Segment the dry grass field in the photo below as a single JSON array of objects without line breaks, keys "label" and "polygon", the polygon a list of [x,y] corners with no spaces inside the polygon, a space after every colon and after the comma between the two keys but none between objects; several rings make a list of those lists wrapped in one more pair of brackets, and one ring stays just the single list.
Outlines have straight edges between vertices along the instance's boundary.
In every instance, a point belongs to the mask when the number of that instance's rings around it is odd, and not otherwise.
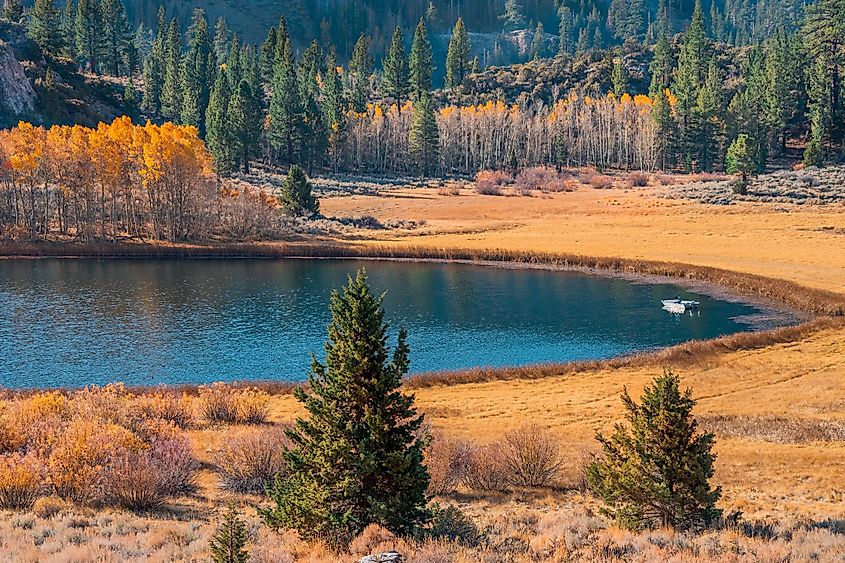
[{"label": "dry grass field", "polygon": [[[583,560],[768,561],[841,560],[845,551],[845,326],[838,317],[788,337],[741,347],[715,347],[705,354],[687,353],[691,348],[645,361],[610,363],[584,370],[548,367],[526,377],[458,384],[415,385],[417,403],[435,429],[454,441],[490,442],[531,421],[548,428],[560,444],[564,465],[559,488],[491,493],[463,490],[440,501],[459,505],[487,535],[484,544],[471,549],[453,543],[414,543],[374,535],[356,542],[361,551],[339,556],[263,529],[250,506],[262,501],[259,496],[235,496],[247,515],[254,561],[350,561],[366,553],[395,547],[419,563],[455,561],[552,561]],[[370,215],[382,222],[399,218],[414,229],[357,229],[337,242],[359,246],[529,251],[693,264],[786,280],[810,288],[845,295],[845,206],[750,203],[716,206],[663,197],[668,187],[595,189],[583,185],[571,193],[482,196],[467,186],[449,190],[426,187],[389,189],[367,194],[325,197],[321,203],[324,215],[350,218]],[[696,413],[702,426],[717,433],[715,482],[723,487],[722,509],[742,512],[746,525],[692,536],[661,530],[640,534],[623,532],[597,516],[597,501],[577,490],[584,462],[596,448],[595,431],[607,431],[622,414],[619,394],[626,386],[634,397],[665,368],[673,369],[699,400]],[[141,515],[112,510],[64,509],[56,515],[3,513],[0,519],[0,558],[28,561],[206,560],[217,512],[233,494],[222,489],[215,464],[220,451],[245,429],[240,427],[200,424],[187,431],[201,465],[196,494],[167,504],[163,511]],[[284,390],[270,397],[269,420],[276,423],[288,422],[302,412],[293,397]]]}]

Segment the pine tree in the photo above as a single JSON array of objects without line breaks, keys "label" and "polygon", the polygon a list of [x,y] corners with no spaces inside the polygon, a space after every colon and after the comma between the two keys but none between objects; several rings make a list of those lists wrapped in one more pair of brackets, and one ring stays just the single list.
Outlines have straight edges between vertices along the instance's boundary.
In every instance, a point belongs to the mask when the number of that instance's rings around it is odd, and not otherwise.
[{"label": "pine tree", "polygon": [[288,214],[296,216],[311,216],[319,214],[319,202],[312,194],[312,188],[304,170],[298,165],[294,164],[289,168],[288,173],[278,198],[282,207]]},{"label": "pine tree", "polygon": [[229,126],[229,106],[231,94],[228,77],[221,71],[216,78],[211,94],[209,104],[206,114],[206,122],[205,126],[206,134],[206,145],[212,156],[217,174],[228,175],[233,171],[235,164],[232,152],[232,144]]},{"label": "pine tree", "polygon": [[64,45],[64,39],[62,31],[61,18],[59,11],[55,8],[53,0],[36,0],[29,14],[29,18],[28,35],[47,52],[54,55],[60,53]]},{"label": "pine tree", "polygon": [[124,88],[123,96],[124,104],[126,108],[126,114],[132,116],[136,115],[137,109],[137,91],[132,77],[130,75]]},{"label": "pine tree", "polygon": [[537,60],[543,56],[545,51],[545,33],[543,27],[542,22],[538,22],[536,29],[529,47],[529,55],[532,60]]},{"label": "pine tree", "polygon": [[207,20],[203,9],[195,9],[193,16],[193,21],[189,31],[189,37],[188,50],[184,58],[181,118],[181,123],[197,126],[203,135],[205,131],[205,115],[209,102],[211,88],[214,83],[217,64]]},{"label": "pine tree", "polygon": [[708,69],[708,74],[700,91],[693,114],[694,114],[696,135],[694,151],[698,162],[701,169],[708,171],[712,170],[720,152],[720,143],[724,125],[722,120],[723,108],[721,92],[722,88],[722,80],[716,62],[711,60]]},{"label": "pine tree", "polygon": [[421,175],[427,176],[436,169],[439,152],[439,134],[437,122],[435,117],[430,93],[425,93],[415,100],[409,136],[409,150]]},{"label": "pine tree", "polygon": [[269,111],[270,122],[269,137],[272,146],[277,150],[281,150],[288,164],[294,164],[298,156],[299,146],[301,139],[301,126],[303,122],[303,110],[298,83],[296,64],[292,53],[291,42],[285,30],[284,35],[279,35],[279,47],[277,51],[274,66],[274,76]]},{"label": "pine tree", "polygon": [[667,89],[657,90],[652,96],[652,115],[658,132],[657,137],[660,147],[661,169],[667,169],[674,161],[676,149],[675,144],[675,132],[674,127],[675,123],[673,118],[671,106],[666,93]]},{"label": "pine tree", "polygon": [[526,21],[520,0],[506,0],[504,6],[504,12],[500,17],[506,28],[511,30],[520,29],[526,25]]},{"label": "pine tree", "polygon": [[176,120],[180,117],[182,106],[182,85],[180,80],[183,68],[181,55],[182,47],[180,30],[176,19],[174,17],[169,24],[164,45],[164,66],[163,81],[161,93],[161,116],[167,120]]},{"label": "pine tree", "polygon": [[394,31],[390,46],[382,65],[381,89],[383,95],[394,100],[400,112],[403,101],[407,98],[410,89],[408,63],[404,47],[404,42],[401,27],[397,26]]},{"label": "pine tree", "polygon": [[612,68],[611,77],[613,92],[617,97],[621,97],[624,93],[629,93],[629,86],[628,77],[624,62],[624,54],[620,53],[620,55],[614,59]]},{"label": "pine tree", "polygon": [[326,152],[328,135],[326,123],[320,103],[321,94],[318,81],[321,65],[321,55],[317,41],[313,40],[310,46],[303,54],[300,66],[301,74],[299,81],[300,89],[300,97],[303,102],[303,116],[302,161],[308,169],[308,174],[312,173],[314,165],[322,162]]},{"label": "pine tree", "polygon": [[289,475],[287,480],[278,479],[269,493],[276,506],[260,513],[271,528],[292,527],[305,539],[324,538],[341,548],[371,523],[378,524],[399,535],[411,535],[429,519],[425,504],[429,476],[423,461],[424,438],[419,436],[423,418],[414,408],[414,397],[403,392],[400,384],[410,365],[406,331],[400,329],[397,345],[390,360],[382,300],[371,293],[365,273],[360,270],[341,292],[333,292],[330,307],[332,317],[326,347],[326,361],[324,365],[314,359],[307,390],[300,388],[294,393],[309,415],[299,420],[288,435],[294,445],[284,453]]},{"label": "pine tree", "polygon": [[368,100],[370,93],[370,76],[373,74],[374,64],[370,49],[370,38],[362,34],[359,37],[354,47],[352,57],[349,63],[349,84],[350,98],[353,109],[357,112],[362,112],[366,110]]},{"label": "pine tree", "polygon": [[21,0],[6,0],[3,13],[4,17],[12,23],[19,23],[23,17],[24,9]]},{"label": "pine tree", "polygon": [[131,31],[125,10],[123,0],[102,0],[101,7],[101,17],[104,48],[103,53],[103,59],[106,71],[113,76],[119,76],[122,69],[126,69],[126,55],[131,36]]},{"label": "pine tree", "polygon": [[432,57],[432,51],[424,19],[420,19],[415,32],[410,55],[409,64],[411,86],[411,90],[415,100],[419,99],[421,96],[426,95],[431,91],[433,70]]},{"label": "pine tree", "polygon": [[77,59],[76,43],[75,39],[76,35],[76,6],[73,0],[66,0],[63,12],[61,18],[61,26],[63,49],[63,53],[70,59]]},{"label": "pine tree", "polygon": [[231,32],[225,20],[222,16],[217,18],[214,28],[214,51],[218,61],[225,61],[228,57],[232,39]]},{"label": "pine tree", "polygon": [[261,121],[260,105],[250,84],[246,79],[242,79],[231,97],[228,108],[228,126],[232,153],[237,164],[241,165],[244,173],[249,174],[249,162],[257,155]]},{"label": "pine tree", "polygon": [[685,35],[681,44],[677,68],[675,70],[672,91],[677,100],[675,110],[678,116],[684,162],[688,168],[695,157],[695,139],[697,132],[693,124],[695,107],[706,75],[707,63],[711,56],[702,13],[701,0],[696,0],[692,21]]},{"label": "pine tree", "polygon": [[86,68],[93,73],[98,72],[100,56],[103,50],[103,38],[102,34],[103,22],[99,4],[97,0],[77,0],[75,36],[76,52]]},{"label": "pine tree", "polygon": [[788,134],[787,130],[798,111],[797,101],[800,95],[800,80],[801,70],[799,66],[798,48],[794,41],[781,28],[767,46],[765,58],[765,118],[767,126],[773,133],[772,145],[781,154],[785,153]]},{"label": "pine tree", "polygon": [[277,34],[275,26],[271,26],[266,39],[261,46],[261,53],[260,64],[262,83],[271,85],[273,76],[273,66],[275,58],[275,54],[277,49]]},{"label": "pine tree", "polygon": [[649,89],[649,94],[652,98],[658,93],[670,87],[670,83],[672,76],[672,58],[670,47],[667,39],[665,35],[661,35],[655,45],[652,60],[649,66],[649,70],[651,74],[651,79]]},{"label": "pine tree", "polygon": [[562,4],[558,10],[559,24],[559,54],[564,55],[572,55],[574,50],[573,39],[573,16],[571,8]]},{"label": "pine tree", "polygon": [[232,503],[226,513],[223,520],[210,540],[210,548],[213,563],[245,563],[250,559],[245,549],[247,541],[247,531],[246,526],[240,518],[236,507]]},{"label": "pine tree", "polygon": [[337,69],[335,54],[331,51],[327,58],[325,72],[323,76],[322,101],[322,109],[328,130],[328,145],[333,171],[338,170],[342,156],[342,148],[345,140],[346,120],[345,105],[341,82]]},{"label": "pine tree", "polygon": [[727,151],[726,158],[726,171],[730,174],[741,173],[741,178],[740,183],[735,191],[741,194],[745,193],[748,181],[748,175],[756,169],[756,165],[754,156],[749,148],[748,137],[746,134],[740,134],[730,145]]},{"label": "pine tree", "polygon": [[160,113],[161,107],[161,95],[164,77],[165,52],[166,30],[165,12],[163,6],[159,9],[156,34],[151,46],[150,56],[144,62],[144,95],[142,109],[150,115],[156,115]]},{"label": "pine tree", "polygon": [[452,88],[461,85],[469,69],[471,48],[467,31],[462,18],[458,18],[453,30],[448,47],[446,62],[446,67],[445,88]]},{"label": "pine tree", "polygon": [[832,113],[834,84],[829,71],[831,63],[823,57],[819,57],[813,63],[809,71],[808,90],[808,111],[810,119],[810,139],[804,152],[804,163],[809,166],[822,166],[827,158],[827,149],[832,137],[833,123]]},{"label": "pine tree", "polygon": [[618,423],[610,439],[598,433],[597,438],[602,447],[603,457],[590,464],[587,469],[587,481],[590,487],[606,504],[605,511],[622,525],[634,529],[657,526],[687,529],[718,519],[721,512],[714,506],[721,494],[720,487],[710,487],[715,456],[712,452],[714,437],[711,433],[699,433],[692,412],[695,403],[689,389],[681,394],[679,377],[667,373],[645,388],[640,405],[636,404],[624,389],[622,396],[629,428]]}]

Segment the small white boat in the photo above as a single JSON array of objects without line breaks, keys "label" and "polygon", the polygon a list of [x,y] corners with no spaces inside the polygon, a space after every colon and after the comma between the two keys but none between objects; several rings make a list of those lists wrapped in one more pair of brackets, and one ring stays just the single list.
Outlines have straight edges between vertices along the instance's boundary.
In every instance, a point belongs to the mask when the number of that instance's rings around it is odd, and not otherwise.
[{"label": "small white boat", "polygon": [[688,300],[682,300],[679,298],[662,300],[663,309],[676,314],[683,314],[689,311],[694,311],[699,309],[700,302]]}]

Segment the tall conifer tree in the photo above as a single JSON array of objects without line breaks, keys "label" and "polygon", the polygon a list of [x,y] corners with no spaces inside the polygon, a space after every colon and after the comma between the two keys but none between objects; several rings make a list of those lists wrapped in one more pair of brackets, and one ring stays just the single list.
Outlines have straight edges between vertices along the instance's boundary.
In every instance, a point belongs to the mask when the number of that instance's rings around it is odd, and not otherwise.
[{"label": "tall conifer tree", "polygon": [[382,65],[381,94],[395,101],[400,112],[403,101],[407,98],[410,88],[408,64],[401,27],[397,26],[394,31],[389,49]]},{"label": "tall conifer tree", "polygon": [[463,80],[468,73],[471,62],[470,55],[470,43],[468,34],[462,18],[458,18],[453,30],[450,40],[446,60],[446,71],[445,86],[448,88],[456,87],[463,83]]},{"label": "tall conifer tree", "polygon": [[415,100],[431,92],[432,84],[433,67],[432,60],[432,50],[427,31],[424,19],[420,19],[415,32],[412,45],[409,62],[411,89]]},{"label": "tall conifer tree", "polygon": [[288,474],[286,479],[277,479],[269,494],[275,505],[260,513],[271,528],[294,528],[305,539],[323,538],[342,548],[369,524],[378,524],[397,534],[407,535],[415,532],[428,520],[425,492],[430,478],[423,462],[424,439],[418,436],[423,420],[414,407],[414,397],[401,391],[402,378],[408,372],[409,358],[406,332],[402,329],[391,358],[387,343],[387,331],[381,299],[371,293],[365,274],[360,270],[341,292],[333,292],[330,307],[332,318],[325,348],[327,361],[323,364],[314,359],[308,387],[295,390],[296,397],[306,410],[306,417],[298,419],[294,428],[288,433],[292,446],[284,451]]}]

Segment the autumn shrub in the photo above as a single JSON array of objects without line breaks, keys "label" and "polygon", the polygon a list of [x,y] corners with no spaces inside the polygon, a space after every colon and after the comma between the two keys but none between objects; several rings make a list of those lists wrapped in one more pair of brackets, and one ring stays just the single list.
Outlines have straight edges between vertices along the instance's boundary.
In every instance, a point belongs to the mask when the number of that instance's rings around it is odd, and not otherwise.
[{"label": "autumn shrub", "polygon": [[110,460],[102,482],[104,493],[104,499],[107,504],[135,510],[156,508],[164,503],[167,498],[192,491],[195,487],[196,472],[198,465],[187,437],[165,436],[154,440],[148,446],[138,449],[124,449],[120,456]]},{"label": "autumn shrub", "polygon": [[277,475],[284,475],[285,469],[282,448],[289,443],[284,431],[286,427],[278,426],[269,428],[260,428],[244,430],[227,440],[223,447],[214,457],[223,488],[234,492],[247,493],[262,493]]},{"label": "autumn shrub", "polygon": [[129,450],[139,450],[143,445],[137,437],[127,429],[117,425],[90,419],[79,418],[72,421],[65,430],[55,440],[48,461],[49,475],[56,492],[63,499],[85,504],[97,504],[104,501],[106,492],[106,478],[111,464],[127,455]]},{"label": "autumn shrub", "polygon": [[248,424],[258,424],[265,423],[269,414],[269,394],[256,388],[238,389],[223,383],[216,383],[200,388],[200,411],[206,420],[213,423]]},{"label": "autumn shrub", "polygon": [[613,187],[613,180],[610,176],[598,174],[594,176],[589,180],[589,184],[596,189],[607,189]]},{"label": "autumn shrub", "polygon": [[11,453],[0,455],[0,508],[7,509],[29,509],[37,499],[45,493],[46,489],[45,483],[47,471],[44,462],[32,454]]},{"label": "autumn shrub", "polygon": [[468,443],[453,440],[447,437],[441,432],[434,432],[425,452],[425,461],[430,477],[428,489],[428,494],[432,496],[448,495],[454,493],[465,477],[471,449]]},{"label": "autumn shrub", "polygon": [[627,181],[630,186],[635,187],[644,187],[648,185],[649,177],[645,172],[635,171],[628,174]]},{"label": "autumn shrub", "polygon": [[456,196],[460,195],[460,186],[453,183],[451,183],[444,186],[438,187],[437,193],[442,196]]},{"label": "autumn shrub", "polygon": [[37,499],[33,504],[30,511],[36,516],[43,519],[49,519],[65,510],[68,506],[64,500],[55,496],[45,496]]},{"label": "autumn shrub", "polygon": [[502,463],[501,453],[497,442],[492,444],[470,447],[467,454],[467,462],[462,481],[464,485],[471,489],[481,491],[503,491],[508,489],[508,482],[506,470]]},{"label": "autumn shrub", "polygon": [[377,524],[370,524],[364,528],[360,534],[350,542],[348,550],[352,555],[358,558],[377,553],[392,550],[397,539],[395,535],[384,527]]},{"label": "autumn shrub", "polygon": [[262,424],[266,423],[269,416],[269,394],[262,390],[256,388],[240,389],[236,394],[237,422],[244,424]]},{"label": "autumn shrub", "polygon": [[501,195],[503,187],[511,183],[512,179],[510,175],[503,171],[491,170],[485,170],[477,173],[475,178],[476,192],[482,195]]},{"label": "autumn shrub", "polygon": [[132,408],[140,416],[146,419],[155,419],[170,422],[182,429],[192,427],[194,417],[192,399],[185,394],[178,395],[164,392],[157,392],[152,394],[145,394],[134,398]]},{"label": "autumn shrub", "polygon": [[544,192],[554,192],[573,191],[577,186],[576,182],[571,181],[567,174],[560,173],[552,167],[544,166],[537,166],[523,169],[519,173],[516,178],[516,183],[518,187],[529,191],[536,190]]},{"label": "autumn shrub", "polygon": [[507,433],[499,443],[497,448],[508,480],[511,484],[518,486],[535,487],[550,486],[559,474],[563,462],[558,442],[549,430],[535,423],[530,423]]}]

